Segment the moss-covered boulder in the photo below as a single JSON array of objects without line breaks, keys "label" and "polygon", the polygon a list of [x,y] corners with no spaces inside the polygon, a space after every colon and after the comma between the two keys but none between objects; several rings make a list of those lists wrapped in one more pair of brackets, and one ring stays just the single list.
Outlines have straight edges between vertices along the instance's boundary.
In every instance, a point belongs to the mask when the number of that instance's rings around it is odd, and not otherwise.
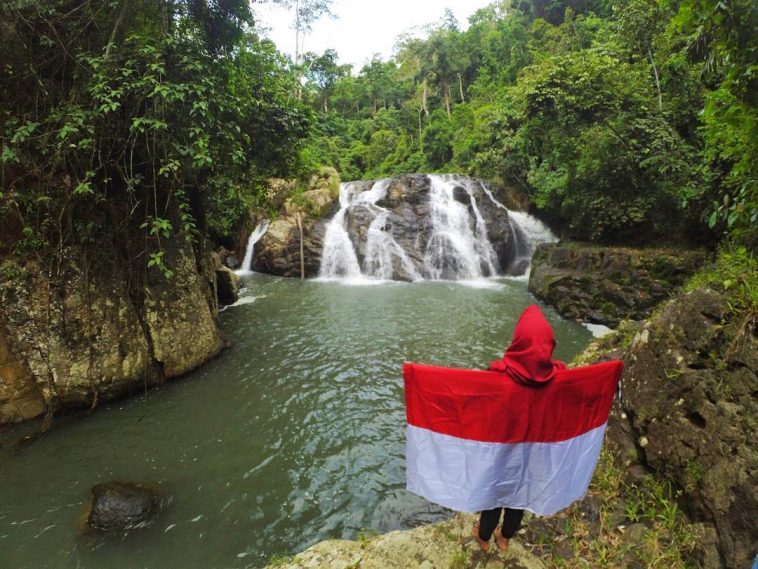
[{"label": "moss-covered boulder", "polygon": [[758,315],[750,311],[732,312],[732,299],[725,294],[708,288],[700,288],[678,297],[661,308],[649,321],[621,341],[625,370],[622,382],[622,413],[609,433],[617,449],[626,449],[626,454],[668,479],[681,494],[680,505],[694,522],[703,524],[704,532],[717,534],[718,549],[724,567],[748,567],[757,553],[758,535],[758,411],[758,342],[756,326]]},{"label": "moss-covered boulder", "polygon": [[165,264],[174,272],[170,279],[154,269],[140,276],[133,273],[108,248],[94,253],[71,248],[58,252],[52,265],[44,266],[33,260],[23,264],[7,258],[0,266],[0,423],[16,422],[60,409],[89,409],[97,404],[185,374],[214,356],[227,344],[216,322],[218,303],[215,292],[216,277],[210,255],[196,252],[190,244],[178,239],[164,242]]},{"label": "moss-covered boulder", "polygon": [[703,251],[663,249],[636,249],[621,247],[604,247],[570,243],[566,244],[543,244],[537,248],[533,257],[528,289],[539,298],[555,307],[563,317],[616,327],[622,319],[642,320],[649,317],[654,307],[671,296],[680,286],[706,262],[707,254]]}]

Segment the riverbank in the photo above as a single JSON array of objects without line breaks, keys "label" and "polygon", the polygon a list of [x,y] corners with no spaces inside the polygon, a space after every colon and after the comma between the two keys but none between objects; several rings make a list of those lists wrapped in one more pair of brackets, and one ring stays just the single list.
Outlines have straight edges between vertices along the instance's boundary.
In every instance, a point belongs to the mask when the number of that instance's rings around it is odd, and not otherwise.
[{"label": "riverbank", "polygon": [[179,239],[165,240],[163,260],[172,272],[169,276],[156,272],[138,272],[120,259],[114,249],[69,248],[57,251],[44,261],[5,258],[0,265],[0,425],[43,417],[42,431],[48,427],[54,412],[92,410],[99,404],[159,385],[190,372],[216,356],[228,344],[218,325],[217,268],[209,251]]}]

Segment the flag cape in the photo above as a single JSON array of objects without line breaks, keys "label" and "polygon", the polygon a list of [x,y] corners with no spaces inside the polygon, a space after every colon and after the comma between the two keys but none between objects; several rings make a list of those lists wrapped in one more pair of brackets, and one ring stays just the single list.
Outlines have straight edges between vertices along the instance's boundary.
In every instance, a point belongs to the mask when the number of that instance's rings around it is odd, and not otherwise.
[{"label": "flag cape", "polygon": [[577,368],[560,370],[550,384],[540,388],[520,385],[503,373],[410,364],[404,366],[407,420],[406,459],[407,489],[433,502],[457,511],[474,512],[502,506],[526,510],[543,515],[552,515],[583,496],[588,487],[598,459],[612,403],[623,367],[619,360]]}]

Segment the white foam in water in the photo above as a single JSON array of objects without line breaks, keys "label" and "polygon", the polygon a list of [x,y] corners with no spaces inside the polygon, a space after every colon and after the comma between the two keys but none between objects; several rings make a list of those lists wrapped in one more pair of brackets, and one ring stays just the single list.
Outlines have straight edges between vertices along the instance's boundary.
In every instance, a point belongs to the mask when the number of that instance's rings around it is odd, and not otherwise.
[{"label": "white foam in water", "polygon": [[585,322],[584,321],[583,326],[585,327],[591,332],[594,338],[601,338],[613,332],[614,330],[604,325]]},{"label": "white foam in water", "polygon": [[456,284],[459,284],[463,286],[478,289],[490,289],[494,290],[503,289],[507,286],[495,280],[488,278],[479,278],[481,279],[462,280],[454,281],[450,281]]},{"label": "white foam in water", "polygon": [[266,297],[266,295],[253,296],[252,295],[246,296],[241,297],[234,303],[230,305],[225,306],[219,310],[222,312],[228,309],[246,305],[251,304],[258,300]]},{"label": "white foam in water", "polygon": [[320,277],[312,279],[313,282],[334,282],[348,286],[374,286],[386,284],[396,284],[401,282],[390,279],[384,279],[360,275],[359,276],[347,277]]}]

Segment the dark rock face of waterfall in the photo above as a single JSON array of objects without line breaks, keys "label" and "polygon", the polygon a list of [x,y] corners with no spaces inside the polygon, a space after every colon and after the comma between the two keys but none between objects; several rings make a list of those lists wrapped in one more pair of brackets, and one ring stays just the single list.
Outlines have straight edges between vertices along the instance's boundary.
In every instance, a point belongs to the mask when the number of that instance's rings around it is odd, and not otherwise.
[{"label": "dark rock face of waterfall", "polygon": [[[375,182],[355,182],[343,185],[340,198],[340,208],[326,227],[320,272],[323,277],[369,277],[410,281],[421,279],[472,279],[503,274],[524,274],[533,246],[530,237],[512,221],[508,210],[496,200],[483,182],[465,176],[409,174]],[[543,225],[540,233],[544,240],[550,240],[552,236]]]},{"label": "dark rock face of waterfall", "polygon": [[[386,220],[380,230],[388,233],[414,263],[422,277],[427,278],[434,276],[445,279],[456,279],[464,269],[460,260],[456,259],[454,243],[440,243],[441,247],[449,247],[448,254],[442,254],[435,260],[436,268],[424,267],[429,260],[426,255],[435,244],[435,240],[452,240],[455,236],[443,235],[435,231],[434,196],[431,192],[432,181],[428,175],[403,175],[392,179],[387,187],[386,196],[376,202],[376,206],[388,210]],[[485,252],[474,250],[479,256],[479,272],[481,276],[491,276],[507,272],[516,247],[510,227],[507,210],[496,205],[485,193],[480,182],[464,177],[456,177],[452,185],[452,198],[464,207],[472,236],[476,239],[476,216],[473,209],[478,210],[486,228],[483,242],[488,242],[492,248],[493,258],[487,260]],[[370,204],[353,206],[346,217],[346,225],[360,265],[364,267],[367,229],[376,216]],[[394,278],[400,280],[413,280],[414,275],[396,259],[393,264]],[[440,271],[436,276],[429,273],[435,268]],[[447,216],[449,212],[442,212],[440,216]]]}]

